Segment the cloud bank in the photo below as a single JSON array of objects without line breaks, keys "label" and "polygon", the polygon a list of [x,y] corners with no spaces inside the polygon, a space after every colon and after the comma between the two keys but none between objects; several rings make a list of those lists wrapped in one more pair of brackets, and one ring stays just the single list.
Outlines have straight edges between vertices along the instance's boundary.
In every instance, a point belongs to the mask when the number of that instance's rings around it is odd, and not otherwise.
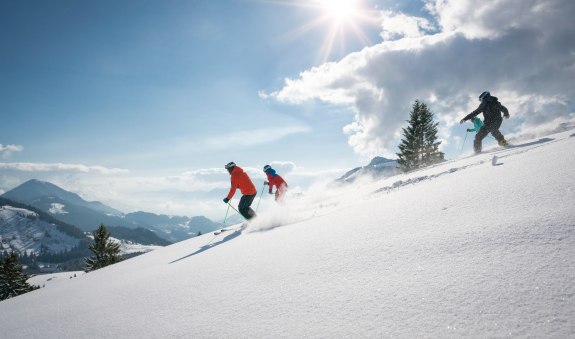
[{"label": "cloud bank", "polygon": [[440,134],[444,141],[444,146],[457,142],[457,132],[463,130],[457,123],[466,114],[478,106],[477,96],[487,89],[509,108],[512,118],[504,123],[505,132],[517,134],[529,133],[550,122],[559,123],[572,119],[574,113],[575,69],[575,21],[571,18],[575,12],[575,2],[568,0],[515,0],[495,1],[436,0],[423,2],[429,17],[423,18],[387,11],[381,11],[381,43],[348,55],[338,62],[326,63],[302,72],[294,79],[286,79],[282,88],[265,96],[286,103],[297,104],[317,100],[332,104],[348,106],[355,117],[343,130],[348,136],[348,143],[359,154],[366,156],[380,155],[394,157],[401,134],[413,102],[418,98],[429,105],[440,123]]},{"label": "cloud bank", "polygon": [[0,163],[0,169],[27,172],[63,172],[61,171],[69,172],[90,173],[107,174],[105,175],[114,174],[119,174],[128,173],[129,171],[125,169],[113,168],[108,168],[101,166],[90,166],[79,164],[51,163]]}]

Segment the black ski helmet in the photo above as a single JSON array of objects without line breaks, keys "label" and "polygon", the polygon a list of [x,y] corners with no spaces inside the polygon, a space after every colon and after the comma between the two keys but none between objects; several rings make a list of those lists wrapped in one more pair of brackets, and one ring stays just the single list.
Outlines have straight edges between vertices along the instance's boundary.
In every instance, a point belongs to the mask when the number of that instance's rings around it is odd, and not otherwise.
[{"label": "black ski helmet", "polygon": [[225,165],[225,169],[230,170],[232,169],[237,165],[233,162],[229,162],[229,163]]},{"label": "black ski helmet", "polygon": [[263,171],[265,172],[270,169],[271,169],[271,166],[270,165],[266,165],[263,167]]},{"label": "black ski helmet", "polygon": [[485,91],[479,96],[479,100],[482,101],[487,98],[490,97],[490,93],[489,91]]}]

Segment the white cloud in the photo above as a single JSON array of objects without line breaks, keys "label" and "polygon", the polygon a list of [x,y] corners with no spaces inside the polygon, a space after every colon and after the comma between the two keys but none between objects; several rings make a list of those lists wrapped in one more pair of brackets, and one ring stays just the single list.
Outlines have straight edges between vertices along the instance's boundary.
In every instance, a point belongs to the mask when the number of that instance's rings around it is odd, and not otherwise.
[{"label": "white cloud", "polygon": [[[478,105],[477,95],[488,89],[509,108],[513,119],[504,121],[503,130],[525,133],[543,124],[569,120],[569,114],[575,111],[575,40],[572,35],[575,25],[571,15],[575,12],[575,2],[568,0],[495,0],[482,2],[458,0],[426,1],[426,8],[434,22],[421,18],[411,17],[386,11],[381,15],[384,20],[404,23],[394,28],[387,23],[382,23],[382,37],[400,36],[397,40],[383,42],[348,55],[338,62],[326,63],[302,72],[296,79],[286,79],[283,88],[266,96],[285,103],[298,104],[312,100],[347,106],[355,116],[343,130],[354,150],[364,156],[393,156],[413,102],[418,98],[427,103],[440,121],[440,132],[446,143],[455,145],[458,139],[454,132],[459,131],[458,121]],[[440,32],[431,34],[435,26]]]},{"label": "white cloud", "polygon": [[4,146],[5,145],[0,144],[0,156],[1,154],[2,158],[7,159],[12,153],[16,152],[20,152],[23,150],[23,146],[19,145],[16,145],[12,144]]},{"label": "white cloud", "polygon": [[111,174],[117,174],[128,173],[129,171],[125,169],[112,168],[108,168],[101,166],[90,166],[79,164],[50,163],[49,163],[0,163],[0,169],[17,171],[34,172],[69,172],[92,173],[96,173],[108,175]]},{"label": "white cloud", "polygon": [[234,132],[207,138],[199,142],[199,145],[204,148],[213,149],[227,149],[232,145],[235,147],[245,147],[268,143],[282,139],[292,134],[305,133],[310,132],[311,128],[308,126],[285,126],[283,127],[274,128],[273,133],[271,133],[269,129],[259,129]]},{"label": "white cloud", "polygon": [[545,25],[557,25],[549,18],[558,18],[560,10],[571,14],[560,18],[560,24],[564,24],[566,19],[571,16],[573,8],[564,0],[488,0],[479,2],[471,0],[428,0],[425,7],[436,19],[443,31],[456,31],[462,33],[469,39],[479,39],[483,38],[494,39],[502,37],[511,30],[532,29],[546,29]]},{"label": "white cloud", "polygon": [[402,13],[396,13],[387,10],[381,12],[381,26],[383,30],[380,36],[385,40],[390,40],[398,38],[403,38],[405,37],[410,38],[423,36],[427,32],[434,30],[435,28],[428,20],[424,18],[408,16]]}]

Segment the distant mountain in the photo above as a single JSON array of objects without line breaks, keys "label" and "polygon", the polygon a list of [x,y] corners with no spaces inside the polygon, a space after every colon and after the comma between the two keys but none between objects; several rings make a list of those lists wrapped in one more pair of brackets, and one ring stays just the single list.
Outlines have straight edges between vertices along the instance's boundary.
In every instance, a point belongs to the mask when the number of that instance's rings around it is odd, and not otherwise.
[{"label": "distant mountain", "polygon": [[116,227],[106,227],[111,236],[120,240],[128,241],[133,243],[145,245],[152,245],[167,246],[173,243],[165,239],[159,237],[156,233],[145,228],[140,227],[135,229],[125,227],[120,226]]},{"label": "distant mountain", "polygon": [[[190,238],[200,233],[205,233],[217,229],[219,225],[204,217],[175,217],[144,212],[138,212],[125,214],[100,202],[90,202],[86,201],[76,194],[62,189],[50,183],[37,180],[30,180],[3,194],[2,197],[29,205],[47,213],[68,224],[74,225],[84,231],[93,231],[101,224],[111,227],[121,227],[129,229],[144,228],[155,232],[158,237],[171,242],[175,242]],[[133,234],[132,236],[137,238],[143,234]],[[160,245],[161,241],[154,244]],[[149,241],[155,241],[151,237]]]},{"label": "distant mountain", "polygon": [[124,213],[105,205],[98,201],[90,202],[86,201],[76,194],[62,189],[55,185],[50,183],[32,179],[7,192],[2,195],[5,198],[28,203],[33,206],[37,204],[45,204],[48,200],[57,201],[55,200],[63,201],[70,204],[86,208],[109,215],[120,216]]},{"label": "distant mountain", "polygon": [[129,213],[125,215],[125,220],[133,223],[147,226],[162,233],[161,236],[174,242],[183,240],[199,234],[210,232],[222,226],[205,217],[201,216],[190,217],[160,215],[139,211],[137,212]]},{"label": "distant mountain", "polygon": [[51,183],[35,180],[29,180],[21,185],[3,194],[2,197],[30,205],[50,214],[65,222],[76,226],[84,231],[93,231],[102,223],[108,226],[123,226],[135,228],[139,225],[127,225],[122,216],[122,212],[107,206],[99,202],[89,202],[84,200],[78,195],[74,193],[66,191]]},{"label": "distant mountain", "polygon": [[346,173],[341,177],[337,179],[338,182],[347,183],[353,182],[358,178],[367,175],[374,177],[374,178],[389,177],[399,174],[397,160],[387,159],[383,157],[378,157],[373,158],[368,165],[360,167],[355,168],[351,170]]},{"label": "distant mountain", "polygon": [[[93,254],[88,248],[93,240],[86,233],[74,226],[65,223],[55,218],[50,214],[28,205],[0,197],[0,256],[13,251],[19,254],[29,273],[38,273],[49,272],[60,269],[69,270],[76,270],[84,268],[83,259]],[[112,239],[120,244],[120,252],[122,256],[129,257],[172,244],[169,241],[158,237],[156,233],[144,228],[131,229],[123,227],[107,227]]]}]

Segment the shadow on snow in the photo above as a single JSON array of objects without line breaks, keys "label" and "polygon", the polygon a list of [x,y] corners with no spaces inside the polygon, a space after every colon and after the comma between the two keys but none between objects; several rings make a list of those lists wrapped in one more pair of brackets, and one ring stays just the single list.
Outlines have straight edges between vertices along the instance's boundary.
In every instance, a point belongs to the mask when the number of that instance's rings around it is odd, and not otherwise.
[{"label": "shadow on snow", "polygon": [[521,144],[514,144],[510,145],[510,148],[518,148],[531,146],[545,143],[550,142],[555,140],[555,139],[545,137],[547,138],[542,138],[538,140],[525,143]]},{"label": "shadow on snow", "polygon": [[245,227],[241,227],[237,229],[236,229],[232,232],[219,241],[215,242],[213,242],[217,237],[217,235],[213,237],[211,241],[194,252],[183,257],[175,260],[169,263],[171,264],[179,261],[196,255],[213,248],[217,246],[221,245],[239,236],[243,231]]}]

